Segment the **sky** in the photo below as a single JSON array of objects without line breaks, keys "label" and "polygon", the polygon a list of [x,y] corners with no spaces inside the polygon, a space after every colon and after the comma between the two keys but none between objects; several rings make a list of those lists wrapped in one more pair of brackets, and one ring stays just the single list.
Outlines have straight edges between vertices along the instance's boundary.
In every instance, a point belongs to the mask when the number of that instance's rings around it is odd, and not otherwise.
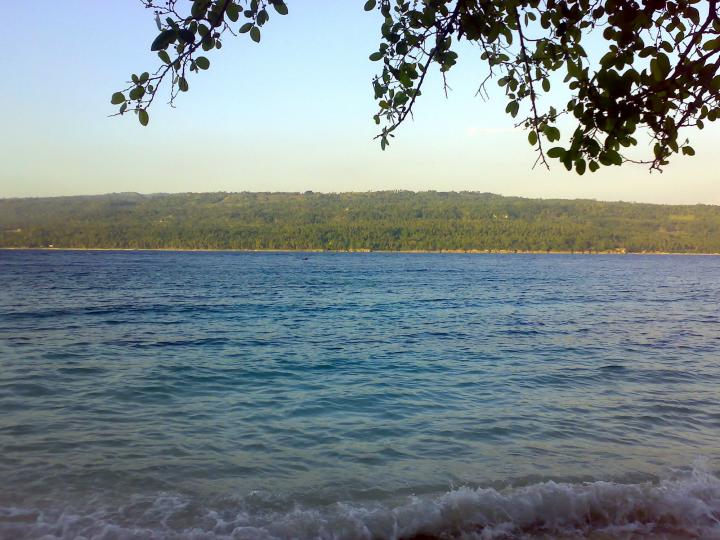
[{"label": "sky", "polygon": [[720,178],[715,155],[720,137],[720,125],[688,133],[697,155],[693,157],[676,157],[661,175],[635,165],[608,168],[580,177],[557,164],[549,171],[532,167],[536,157],[523,131],[514,129],[513,119],[504,113],[505,98],[492,82],[489,100],[475,96],[478,85],[486,74],[476,49],[464,48],[448,79],[452,90],[446,99],[438,76],[429,77],[412,119],[400,128],[391,147],[383,152],[374,138],[378,129],[371,118],[376,109],[370,81],[380,65],[367,59],[379,44],[379,14],[363,12],[363,0],[288,0],[289,16],[272,15],[257,45],[246,36],[225,38],[222,50],[210,52],[211,70],[189,77],[190,90],[169,107],[163,93],[152,106],[150,126],[141,128],[134,115],[111,118],[110,94],[124,87],[131,74],[154,70],[158,60],[148,47],[157,33],[152,14],[136,0],[37,0],[33,2],[6,2],[0,39],[0,96],[4,120],[0,135],[0,197],[54,196],[124,192],[282,191],[466,190],[530,197],[720,204]]}]

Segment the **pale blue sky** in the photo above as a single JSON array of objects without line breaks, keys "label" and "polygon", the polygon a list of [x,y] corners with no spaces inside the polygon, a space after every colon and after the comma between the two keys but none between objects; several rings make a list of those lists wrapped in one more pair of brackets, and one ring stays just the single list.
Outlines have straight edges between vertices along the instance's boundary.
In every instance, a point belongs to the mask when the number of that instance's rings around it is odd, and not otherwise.
[{"label": "pale blue sky", "polygon": [[378,129],[371,120],[375,109],[370,82],[378,66],[366,57],[377,48],[379,27],[376,13],[364,13],[361,0],[292,0],[288,17],[273,16],[263,31],[262,44],[256,45],[245,36],[225,39],[223,50],[210,53],[211,70],[190,78],[191,91],[181,96],[173,110],[161,100],[152,106],[150,127],[142,128],[134,117],[110,118],[109,96],[132,74],[155,68],[156,57],[148,48],[157,30],[150,14],[135,0],[39,0],[32,2],[6,2],[2,9],[5,23],[0,38],[0,98],[3,104],[3,128],[0,135],[0,197],[94,194],[112,192],[257,191],[469,190],[535,197],[589,198],[655,202],[720,204],[720,175],[715,162],[720,126],[689,134],[698,154],[693,158],[679,157],[661,174],[650,174],[641,166],[604,169],[599,173],[579,177],[556,165],[551,172],[531,168],[535,157],[524,132],[514,130],[501,93],[493,89],[490,102],[474,96],[484,72],[475,50],[462,50],[461,61],[448,77],[453,90],[446,100],[437,77],[429,80],[414,119],[401,128],[392,147],[383,153],[373,138]]}]

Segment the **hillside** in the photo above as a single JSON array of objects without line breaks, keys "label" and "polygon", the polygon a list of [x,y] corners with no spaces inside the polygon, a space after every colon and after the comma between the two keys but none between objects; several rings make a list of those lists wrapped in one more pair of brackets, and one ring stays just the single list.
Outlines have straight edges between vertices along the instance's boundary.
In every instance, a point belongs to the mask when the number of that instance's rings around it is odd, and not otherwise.
[{"label": "hillside", "polygon": [[705,205],[661,205],[583,200],[538,200],[471,192],[385,192],[328,194],[312,193],[220,193],[144,195],[132,194],[46,198],[0,199],[0,247],[29,247],[183,249],[474,250],[678,252],[683,253],[720,253],[720,207]]}]

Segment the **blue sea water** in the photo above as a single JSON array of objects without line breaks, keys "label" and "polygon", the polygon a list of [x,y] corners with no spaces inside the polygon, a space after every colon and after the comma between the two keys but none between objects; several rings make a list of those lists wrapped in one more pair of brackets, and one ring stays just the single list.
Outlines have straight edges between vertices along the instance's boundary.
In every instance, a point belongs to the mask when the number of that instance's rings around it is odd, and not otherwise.
[{"label": "blue sea water", "polygon": [[393,538],[720,538],[720,257],[640,256],[164,252],[0,251],[0,538],[356,539]]}]

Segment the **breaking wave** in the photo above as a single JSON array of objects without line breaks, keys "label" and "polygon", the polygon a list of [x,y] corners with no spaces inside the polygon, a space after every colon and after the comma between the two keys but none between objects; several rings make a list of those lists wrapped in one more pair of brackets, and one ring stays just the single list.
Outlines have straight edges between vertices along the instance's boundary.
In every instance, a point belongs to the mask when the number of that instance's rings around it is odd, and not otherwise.
[{"label": "breaking wave", "polygon": [[102,508],[81,512],[65,509],[60,511],[7,507],[0,509],[0,537],[8,538],[181,539],[207,540],[214,539],[330,539],[334,540],[407,539],[419,540],[442,539],[485,540],[546,539],[639,540],[720,539],[720,478],[700,465],[691,470],[675,474],[656,483],[624,484],[602,481],[580,484],[561,483],[550,481],[508,490],[460,488],[438,495],[406,498],[394,503],[364,503],[338,502],[328,506],[315,508],[298,505],[286,510],[250,510],[247,501],[215,506],[201,505],[187,497],[165,494],[154,497],[141,512],[129,505],[112,509]]}]

